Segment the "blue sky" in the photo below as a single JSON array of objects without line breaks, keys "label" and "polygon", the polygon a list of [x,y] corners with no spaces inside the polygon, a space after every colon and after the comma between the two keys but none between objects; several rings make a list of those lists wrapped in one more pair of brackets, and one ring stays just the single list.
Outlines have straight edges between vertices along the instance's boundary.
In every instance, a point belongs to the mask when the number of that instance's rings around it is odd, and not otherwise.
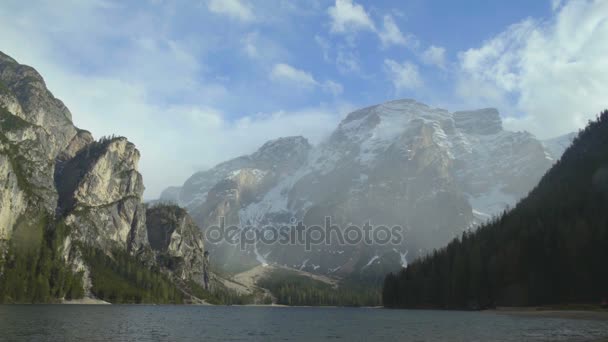
[{"label": "blue sky", "polygon": [[491,106],[499,109],[509,130],[529,130],[543,139],[576,130],[608,104],[604,101],[608,77],[608,1],[597,0],[473,1],[405,0],[391,1],[333,0],[289,1],[285,0],[115,1],[110,0],[34,2],[7,0],[0,5],[0,50],[41,71],[50,89],[70,107],[76,124],[98,136],[121,133],[137,144],[142,153],[141,168],[147,188],[146,198],[155,198],[165,186],[181,184],[193,172],[256,149],[266,140],[287,135],[303,135],[316,144],[329,134],[343,116],[353,109],[397,98],[413,98],[428,104],[453,110]]}]

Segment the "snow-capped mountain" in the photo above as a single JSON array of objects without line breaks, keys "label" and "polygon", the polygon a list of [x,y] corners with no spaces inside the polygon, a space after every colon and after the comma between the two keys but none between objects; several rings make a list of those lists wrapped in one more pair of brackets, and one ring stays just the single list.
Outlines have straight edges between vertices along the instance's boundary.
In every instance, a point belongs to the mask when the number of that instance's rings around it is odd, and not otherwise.
[{"label": "snow-capped mountain", "polygon": [[333,223],[343,228],[353,224],[361,226],[367,221],[373,225],[402,226],[406,229],[405,240],[398,245],[348,245],[314,246],[313,251],[305,251],[302,246],[268,245],[255,246],[243,253],[225,245],[216,246],[216,259],[222,259],[226,266],[251,260],[270,262],[321,273],[381,272],[406,264],[408,260],[441,246],[463,231],[499,213],[525,195],[559,156],[567,144],[567,138],[560,138],[542,143],[529,133],[504,131],[498,110],[493,109],[453,112],[430,107],[412,100],[397,100],[355,111],[347,116],[328,139],[314,148],[302,137],[282,138],[268,142],[252,155],[239,157],[194,175],[180,188],[168,188],[160,198],[164,201],[174,201],[186,207],[203,229],[218,223],[219,217],[225,217],[226,223],[257,227],[290,225],[293,218],[308,225],[323,225],[325,217],[331,217]]}]

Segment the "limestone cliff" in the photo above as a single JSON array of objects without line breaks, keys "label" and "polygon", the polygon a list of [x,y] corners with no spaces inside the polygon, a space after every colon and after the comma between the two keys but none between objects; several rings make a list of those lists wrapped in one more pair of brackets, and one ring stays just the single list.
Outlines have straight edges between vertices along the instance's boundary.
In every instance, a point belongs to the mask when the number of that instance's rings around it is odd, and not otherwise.
[{"label": "limestone cliff", "polygon": [[174,205],[167,205],[159,204],[146,209],[146,214],[147,232],[151,247],[156,252],[159,263],[181,280],[185,280],[192,279],[199,282],[202,281],[204,244],[202,234],[198,226],[195,224],[186,210]]},{"label": "limestone cliff", "polygon": [[[154,263],[147,235],[145,207],[142,202],[144,188],[142,177],[137,168],[141,153],[125,138],[104,138],[96,142],[90,132],[76,128],[71,120],[72,115],[63,103],[54,97],[46,87],[44,80],[33,68],[21,64],[0,52],[0,257],[6,253],[15,235],[41,234],[43,239],[36,242],[43,251],[44,242],[53,248],[49,253],[60,255],[69,268],[84,275],[85,292],[90,289],[89,268],[79,247],[94,248],[108,255],[116,251],[138,257],[141,262],[148,264]],[[67,234],[58,234],[58,227],[62,227]]]}]

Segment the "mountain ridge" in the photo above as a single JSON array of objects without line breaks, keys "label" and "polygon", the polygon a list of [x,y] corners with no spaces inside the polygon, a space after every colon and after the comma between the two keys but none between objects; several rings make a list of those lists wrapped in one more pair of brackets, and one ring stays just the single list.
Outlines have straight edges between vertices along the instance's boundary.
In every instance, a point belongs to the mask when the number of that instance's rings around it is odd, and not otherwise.
[{"label": "mountain ridge", "polygon": [[[386,258],[394,265],[404,264],[404,255],[414,257],[422,251],[439,246],[464,230],[496,215],[527,193],[559,156],[566,143],[543,142],[526,132],[505,132],[498,110],[491,108],[451,113],[447,110],[429,107],[410,98],[362,108],[347,115],[328,138],[319,144],[300,150],[301,158],[283,173],[251,182],[220,189],[238,198],[243,188],[247,201],[218,200],[218,192],[208,192],[212,187],[231,177],[230,173],[252,168],[251,156],[238,157],[208,170],[195,174],[180,187],[174,187],[160,199],[175,202],[186,207],[203,230],[217,222],[220,216],[226,217],[228,224],[262,226],[266,224],[282,225],[294,218],[310,223],[322,223],[322,217],[342,218],[341,224],[371,220],[381,224],[403,224],[419,232],[412,235],[416,241],[407,246],[395,246],[374,251],[356,248],[343,257],[323,266],[311,260],[322,258],[297,251],[295,258],[283,247],[255,248],[236,258],[234,252],[222,252],[227,264],[241,262],[248,257],[264,263],[268,254],[271,261],[282,265],[327,273],[340,269],[348,273],[381,263]],[[343,249],[334,246],[321,254],[335,255]],[[205,182],[205,192],[192,186],[195,181]],[[219,203],[230,203],[230,210],[220,209]],[[262,186],[262,179],[271,180]],[[207,201],[210,194],[215,199]]]}]

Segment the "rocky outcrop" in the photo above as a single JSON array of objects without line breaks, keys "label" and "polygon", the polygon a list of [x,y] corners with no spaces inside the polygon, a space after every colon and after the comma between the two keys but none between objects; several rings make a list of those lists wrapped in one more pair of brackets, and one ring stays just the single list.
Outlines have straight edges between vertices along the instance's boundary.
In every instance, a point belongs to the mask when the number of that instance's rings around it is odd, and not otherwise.
[{"label": "rocky outcrop", "polygon": [[33,68],[19,64],[11,58],[0,52],[0,158],[1,162],[0,167],[0,239],[8,239],[15,224],[26,211],[54,213],[58,197],[53,180],[55,161],[58,154],[66,147],[78,130],[71,124],[71,115],[65,106],[48,91],[42,78]]},{"label": "rocky outcrop", "polygon": [[41,75],[31,67],[17,63],[14,59],[0,52],[0,81],[4,86],[6,97],[12,98],[17,101],[4,106],[10,112],[31,124],[44,129],[49,135],[46,147],[50,156],[55,157],[75,135],[77,130],[71,122],[71,114],[67,108],[60,100],[56,99],[48,89]]},{"label": "rocky outcrop", "polygon": [[200,283],[202,281],[204,244],[201,231],[188,214],[186,210],[174,205],[165,205],[161,204],[148,208],[146,212],[147,232],[151,248],[157,253],[157,259],[159,263],[171,272],[177,277],[182,280],[192,279]]},{"label": "rocky outcrop", "polygon": [[[70,233],[63,242],[58,242],[66,262],[71,265],[74,271],[83,271],[86,277],[88,269],[76,246],[93,246],[109,254],[118,248],[149,261],[150,250],[145,223],[145,208],[141,201],[144,188],[141,174],[136,170],[140,152],[126,138],[104,138],[96,142],[90,133],[74,126],[71,120],[71,114],[64,104],[52,95],[41,76],[32,68],[18,63],[0,52],[0,246],[6,246],[19,222],[28,222],[33,217],[41,217],[45,220],[36,223],[45,224],[44,229],[51,231],[59,224],[68,226]],[[84,283],[90,285],[89,279],[84,279]]]},{"label": "rocky outcrop", "polygon": [[85,146],[72,158],[62,163],[60,172],[56,173],[56,182],[59,193],[58,210],[65,217],[65,221],[75,229],[72,236],[76,240],[97,246],[105,251],[116,247],[127,250],[133,254],[138,254],[144,251],[148,245],[145,223],[145,209],[141,200],[144,188],[141,174],[136,170],[140,155],[135,146],[124,138],[101,139],[103,140]]}]

